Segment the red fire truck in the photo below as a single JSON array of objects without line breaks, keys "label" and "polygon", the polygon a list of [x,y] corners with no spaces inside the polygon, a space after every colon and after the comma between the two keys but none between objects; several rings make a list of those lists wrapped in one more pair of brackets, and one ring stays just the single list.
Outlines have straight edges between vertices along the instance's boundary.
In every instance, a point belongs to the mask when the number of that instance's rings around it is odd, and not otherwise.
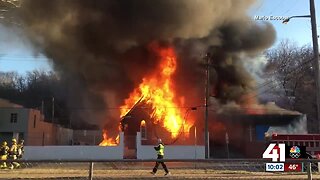
[{"label": "red fire truck", "polygon": [[315,158],[320,159],[320,134],[281,134],[273,133],[268,139],[270,143],[284,143],[289,146],[296,145],[302,146],[306,146],[306,149],[307,153],[311,154],[313,158]]}]

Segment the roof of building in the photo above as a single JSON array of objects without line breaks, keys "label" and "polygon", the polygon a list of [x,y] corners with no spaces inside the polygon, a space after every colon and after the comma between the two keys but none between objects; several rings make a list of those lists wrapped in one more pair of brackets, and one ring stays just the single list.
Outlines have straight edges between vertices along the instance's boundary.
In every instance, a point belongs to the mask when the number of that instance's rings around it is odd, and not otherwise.
[{"label": "roof of building", "polygon": [[0,108],[23,108],[23,106],[21,105],[16,104],[9,101],[10,100],[2,99],[0,97]]}]

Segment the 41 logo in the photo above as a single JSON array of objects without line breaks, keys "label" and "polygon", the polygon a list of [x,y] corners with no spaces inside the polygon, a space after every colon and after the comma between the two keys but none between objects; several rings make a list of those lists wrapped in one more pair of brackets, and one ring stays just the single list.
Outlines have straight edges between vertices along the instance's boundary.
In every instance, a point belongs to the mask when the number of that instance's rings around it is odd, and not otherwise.
[{"label": "41 logo", "polygon": [[283,143],[279,143],[278,145],[275,143],[271,143],[264,152],[263,154],[263,158],[266,159],[272,159],[273,162],[279,162],[277,161],[284,162],[285,160],[285,149],[286,145]]}]

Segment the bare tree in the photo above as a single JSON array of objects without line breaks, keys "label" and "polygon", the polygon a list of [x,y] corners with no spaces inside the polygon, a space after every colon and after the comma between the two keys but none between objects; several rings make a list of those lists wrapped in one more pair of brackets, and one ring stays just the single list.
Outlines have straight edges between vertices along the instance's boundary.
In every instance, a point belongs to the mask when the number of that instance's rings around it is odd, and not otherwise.
[{"label": "bare tree", "polygon": [[314,70],[312,66],[313,54],[312,48],[309,46],[304,46],[300,47],[291,42],[286,40],[281,42],[278,46],[266,52],[266,57],[268,58],[268,62],[265,71],[265,78],[269,81],[273,82],[270,93],[275,94],[278,98],[274,100],[280,105],[285,108],[299,111],[308,115],[308,128],[311,133],[315,130],[311,127],[314,127],[316,112],[315,95],[315,91]]},{"label": "bare tree", "polygon": [[[66,82],[59,78],[59,76],[54,72],[49,72],[37,70],[27,72],[25,76],[20,75],[16,72],[0,72],[0,97],[11,101],[14,103],[22,105],[25,107],[30,108],[40,109],[43,101],[44,109],[43,113],[47,120],[51,121],[52,113],[52,97],[54,97],[55,103],[54,102],[55,116],[55,123],[59,123],[66,126],[70,127],[71,123],[70,119],[72,115],[72,111],[77,111],[78,113],[79,109],[74,109],[68,104],[68,100],[70,88]],[[72,124],[72,128],[95,129],[98,127],[87,122],[78,120],[76,123]]]}]

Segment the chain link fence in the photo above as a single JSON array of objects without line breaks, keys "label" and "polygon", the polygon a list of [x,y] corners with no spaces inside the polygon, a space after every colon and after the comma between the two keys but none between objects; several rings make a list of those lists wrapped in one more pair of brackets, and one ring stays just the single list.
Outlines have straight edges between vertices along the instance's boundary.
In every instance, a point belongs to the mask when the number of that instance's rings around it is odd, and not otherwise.
[{"label": "chain link fence", "polygon": [[[105,179],[145,179],[158,178],[181,179],[320,179],[320,175],[318,165],[319,160],[305,160],[285,161],[288,163],[301,164],[301,171],[295,172],[266,172],[266,163],[270,163],[272,162],[259,159],[222,159],[212,159],[208,160],[164,160],[168,167],[171,174],[168,178],[163,175],[165,174],[160,164],[157,175],[152,175],[151,172],[156,160],[121,160],[99,161],[58,161],[60,160],[52,161],[33,161],[21,160],[19,161],[20,167],[12,169],[4,168],[0,170],[0,179],[42,179],[46,180],[53,179],[67,179],[88,180]],[[8,167],[12,161],[6,161]],[[312,165],[308,169],[308,164]],[[0,161],[1,164],[5,161]]]}]

